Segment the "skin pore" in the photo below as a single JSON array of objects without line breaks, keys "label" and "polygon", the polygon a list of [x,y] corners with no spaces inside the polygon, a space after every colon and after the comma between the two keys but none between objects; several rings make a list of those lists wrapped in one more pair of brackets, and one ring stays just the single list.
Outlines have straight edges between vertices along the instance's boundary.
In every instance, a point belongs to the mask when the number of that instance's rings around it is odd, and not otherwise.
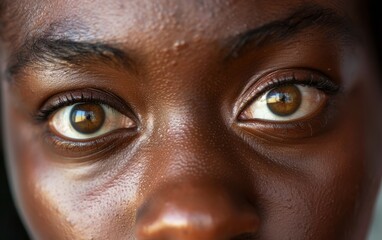
[{"label": "skin pore", "polygon": [[381,177],[381,150],[373,145],[377,137],[382,135],[377,125],[382,118],[374,103],[382,100],[377,84],[378,79],[368,45],[370,40],[360,18],[359,2],[325,0],[297,1],[230,0],[199,1],[93,0],[20,0],[3,2],[1,89],[8,169],[14,197],[21,215],[32,237],[36,239],[363,239]]}]

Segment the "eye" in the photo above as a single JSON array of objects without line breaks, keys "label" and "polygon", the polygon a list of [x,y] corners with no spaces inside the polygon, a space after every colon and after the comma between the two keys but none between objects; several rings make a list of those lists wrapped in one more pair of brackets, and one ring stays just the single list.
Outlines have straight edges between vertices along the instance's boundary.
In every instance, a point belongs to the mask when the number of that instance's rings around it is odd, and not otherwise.
[{"label": "eye", "polygon": [[259,120],[279,122],[284,122],[302,119],[311,117],[321,109],[325,104],[327,100],[326,94],[322,91],[314,87],[295,84],[287,84],[285,85],[277,86],[263,94],[254,101],[241,113],[240,118],[244,120],[251,120],[255,119]]},{"label": "eye", "polygon": [[59,109],[54,113],[52,115],[49,121],[49,126],[52,131],[62,138],[76,140],[86,140],[96,138],[118,129],[127,128],[132,128],[136,127],[135,122],[131,119],[113,108],[105,104],[91,103],[83,102],[85,103],[79,103],[63,107]]}]

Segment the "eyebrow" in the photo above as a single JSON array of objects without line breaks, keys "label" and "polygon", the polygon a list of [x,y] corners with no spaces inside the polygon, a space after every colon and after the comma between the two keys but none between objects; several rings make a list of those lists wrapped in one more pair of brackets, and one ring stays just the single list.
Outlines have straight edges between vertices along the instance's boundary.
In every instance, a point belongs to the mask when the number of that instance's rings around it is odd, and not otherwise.
[{"label": "eyebrow", "polygon": [[[57,36],[46,34],[49,35],[27,41],[14,56],[15,62],[8,70],[8,76],[15,75],[31,63],[38,63],[42,62],[54,64],[58,67],[73,65],[81,66],[81,64],[92,62],[102,62],[107,65],[128,67],[132,69],[134,62],[125,51],[111,45],[99,42],[83,42],[64,39],[57,39]],[[264,25],[236,35],[227,41],[227,48],[230,50],[226,58],[235,58],[239,56],[244,48],[251,43],[258,47],[287,40],[291,38],[298,33],[308,28],[323,27],[332,31],[332,36],[342,35],[348,39],[354,39],[355,34],[348,20],[336,13],[330,9],[308,4],[295,10],[292,14],[285,18],[273,21]]]},{"label": "eyebrow", "polygon": [[235,36],[227,42],[230,47],[232,48],[226,58],[234,58],[239,56],[241,52],[247,45],[252,44],[258,47],[261,47],[267,44],[277,43],[288,40],[304,30],[315,28],[322,28],[328,30],[330,37],[334,37],[341,36],[345,40],[350,42],[357,38],[355,31],[351,25],[349,20],[333,11],[332,9],[324,8],[318,5],[309,4],[299,8],[287,17],[283,19],[274,21]]},{"label": "eyebrow", "polygon": [[69,65],[80,66],[85,63],[94,62],[102,62],[106,65],[119,66],[131,68],[133,67],[133,61],[124,51],[108,44],[101,43],[81,42],[63,39],[53,39],[50,37],[42,37],[34,40],[26,42],[15,55],[16,63],[9,68],[8,73],[11,76],[15,75],[22,69],[32,63],[38,63],[43,62],[53,64],[57,67],[65,66]]}]

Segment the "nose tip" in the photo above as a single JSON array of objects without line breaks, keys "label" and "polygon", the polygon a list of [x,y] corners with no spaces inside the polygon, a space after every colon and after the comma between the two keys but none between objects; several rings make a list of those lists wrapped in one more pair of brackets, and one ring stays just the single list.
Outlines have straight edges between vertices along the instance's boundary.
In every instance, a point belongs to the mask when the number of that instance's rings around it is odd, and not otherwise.
[{"label": "nose tip", "polygon": [[159,191],[150,198],[138,211],[135,232],[136,238],[140,240],[163,239],[175,239],[179,240],[200,239],[238,239],[242,236],[248,236],[256,233],[259,227],[259,219],[254,208],[237,194],[235,194],[222,187],[214,186],[207,186],[199,187],[192,185],[187,185],[168,188]]}]

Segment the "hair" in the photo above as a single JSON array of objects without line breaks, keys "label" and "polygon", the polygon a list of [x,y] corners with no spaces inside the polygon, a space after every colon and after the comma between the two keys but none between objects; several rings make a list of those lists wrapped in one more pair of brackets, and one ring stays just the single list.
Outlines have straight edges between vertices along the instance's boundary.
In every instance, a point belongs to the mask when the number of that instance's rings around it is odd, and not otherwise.
[{"label": "hair", "polygon": [[[3,239],[19,239],[21,240],[29,238],[24,228],[18,215],[13,201],[12,200],[11,193],[8,182],[4,161],[4,154],[2,150],[3,145],[2,136],[2,119],[1,98],[0,100],[0,197],[0,210],[2,213],[0,217],[1,235],[0,237]],[[5,27],[6,22],[5,18],[6,12],[6,0],[0,0],[0,59],[2,58],[4,49],[3,48],[3,44],[5,33],[6,25]],[[2,81],[2,76],[0,76],[0,81]]]},{"label": "hair", "polygon": [[5,0],[0,0],[0,38],[1,40],[4,34],[5,23],[5,19],[3,18],[5,18],[6,6]]},{"label": "hair", "polygon": [[[382,15],[382,9],[381,5],[378,0],[370,0],[368,6],[370,17],[369,21],[370,23],[371,28],[371,32],[373,36],[374,44],[377,54],[377,58],[378,62],[381,67],[379,67],[381,75],[382,76]],[[381,78],[381,84],[382,82],[382,77]]]}]

